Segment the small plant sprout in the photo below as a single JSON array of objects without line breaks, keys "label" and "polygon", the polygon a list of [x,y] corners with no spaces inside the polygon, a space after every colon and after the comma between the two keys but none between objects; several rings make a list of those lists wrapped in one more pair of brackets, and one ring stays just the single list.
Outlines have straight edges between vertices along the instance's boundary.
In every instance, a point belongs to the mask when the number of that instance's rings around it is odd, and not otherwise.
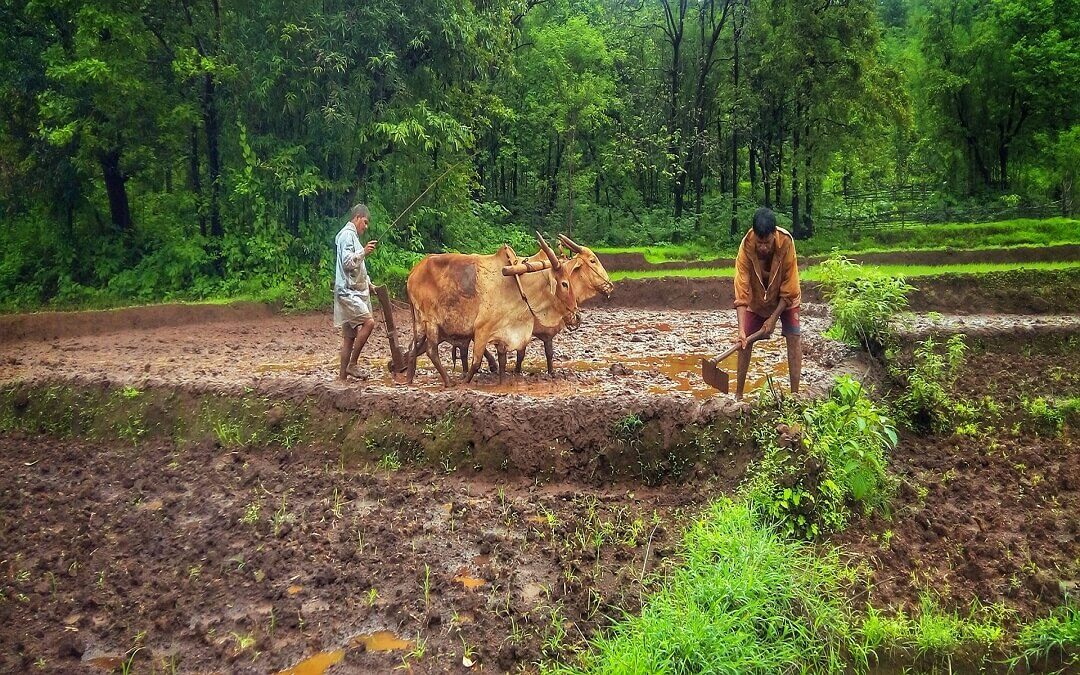
[{"label": "small plant sprout", "polygon": [[367,602],[369,607],[373,607],[376,603],[379,596],[377,590],[373,587],[368,590],[367,596]]},{"label": "small plant sprout", "polygon": [[261,504],[256,500],[254,500],[246,506],[243,515],[240,520],[240,522],[246,525],[253,525],[257,524],[261,514]]}]

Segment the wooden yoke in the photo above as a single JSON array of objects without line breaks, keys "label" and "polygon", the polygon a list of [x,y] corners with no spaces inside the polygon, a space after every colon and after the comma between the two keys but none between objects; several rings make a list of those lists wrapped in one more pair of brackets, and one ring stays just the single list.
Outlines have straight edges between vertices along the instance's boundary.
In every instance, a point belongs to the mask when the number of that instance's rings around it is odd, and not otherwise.
[{"label": "wooden yoke", "polygon": [[397,341],[396,328],[394,322],[391,303],[388,292],[385,286],[370,285],[370,289],[377,297],[383,310],[392,359],[390,366],[392,372],[397,373],[404,372],[406,368],[406,364]]},{"label": "wooden yoke", "polygon": [[537,261],[527,261],[529,260],[515,264],[507,265],[502,268],[502,274],[505,276],[516,276],[522,274],[540,271],[551,268],[551,264],[549,260]]}]

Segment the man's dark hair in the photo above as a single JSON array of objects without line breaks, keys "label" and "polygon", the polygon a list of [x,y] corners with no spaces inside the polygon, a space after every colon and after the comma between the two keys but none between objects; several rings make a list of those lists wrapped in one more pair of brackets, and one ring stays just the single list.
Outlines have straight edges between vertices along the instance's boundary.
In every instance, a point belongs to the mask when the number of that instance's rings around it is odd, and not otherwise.
[{"label": "man's dark hair", "polygon": [[758,237],[767,237],[776,231],[777,227],[776,217],[774,213],[770,208],[762,207],[756,210],[753,216],[752,225],[753,230]]}]

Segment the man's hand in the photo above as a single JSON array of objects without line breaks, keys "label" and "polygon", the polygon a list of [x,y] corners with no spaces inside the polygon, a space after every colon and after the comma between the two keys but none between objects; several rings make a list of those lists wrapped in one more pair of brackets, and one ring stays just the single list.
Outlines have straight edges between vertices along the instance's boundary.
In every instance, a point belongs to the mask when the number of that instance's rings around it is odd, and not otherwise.
[{"label": "man's hand", "polygon": [[365,255],[370,255],[375,249],[377,245],[377,240],[370,240],[364,247]]},{"label": "man's hand", "polygon": [[747,347],[747,337],[744,332],[740,329],[739,335],[736,342],[738,346],[739,350],[745,350]]},{"label": "man's hand", "polygon": [[771,316],[764,322],[763,327],[765,337],[770,337],[775,329],[778,318],[777,316]]}]

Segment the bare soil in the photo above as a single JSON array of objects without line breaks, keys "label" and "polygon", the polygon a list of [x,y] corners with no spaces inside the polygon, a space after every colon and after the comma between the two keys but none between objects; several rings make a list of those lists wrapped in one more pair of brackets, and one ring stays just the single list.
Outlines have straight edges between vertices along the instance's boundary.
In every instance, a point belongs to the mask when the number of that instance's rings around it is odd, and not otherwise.
[{"label": "bare soil", "polygon": [[[95,442],[8,431],[0,440],[0,672],[99,673],[117,671],[131,658],[136,672],[275,672],[299,665],[339,673],[393,672],[400,665],[418,672],[465,672],[464,658],[486,673],[527,669],[639,607],[648,575],[675,561],[678,534],[700,506],[737,487],[755,450],[723,445],[709,464],[658,487],[618,478],[596,481],[574,452],[619,441],[619,423],[632,413],[673,438],[680,427],[745,413],[725,396],[703,396],[691,379],[694,358],[720,348],[732,330],[730,312],[609,309],[591,310],[581,330],[556,339],[557,375],[547,378],[540,351],[534,348],[523,377],[500,386],[486,373],[476,387],[442,390],[426,363],[414,388],[394,386],[385,374],[386,335],[374,334],[367,357],[368,382],[333,383],[337,340],[327,315],[274,316],[5,343],[0,349],[0,387],[34,388],[60,382],[114,392],[124,386],[200,395],[311,403],[328,416],[380,414],[430,424],[446,411],[469,409],[474,442],[515,446],[510,472],[349,462],[336,437],[291,449],[274,444],[232,448],[212,438],[182,444],[156,436],[133,442]],[[916,607],[920,593],[931,592],[947,607],[963,610],[973,600],[1005,603],[1021,620],[1043,615],[1062,602],[1062,589],[1080,580],[1080,457],[1072,424],[1058,434],[1028,428],[1017,415],[1021,397],[1079,395],[1077,317],[1028,318],[1016,332],[1004,318],[947,316],[915,319],[911,340],[931,329],[969,331],[974,346],[956,388],[961,398],[993,397],[1003,408],[1002,422],[977,434],[904,435],[890,466],[903,479],[890,515],[860,520],[834,540],[871,571],[870,602],[879,607]],[[811,307],[805,318],[810,379],[819,389],[853,363],[847,350],[819,336],[828,318]],[[765,345],[753,376],[760,378],[782,360],[779,339]]]},{"label": "bare soil", "polygon": [[571,482],[543,485],[527,479],[489,482],[418,469],[385,470],[342,467],[335,450],[228,452],[209,444],[183,449],[167,444],[136,448],[0,434],[0,571],[0,672],[29,672],[37,664],[54,673],[116,672],[137,647],[134,672],[277,672],[321,653],[344,651],[335,673],[391,672],[406,659],[414,672],[462,672],[465,653],[486,672],[506,672],[553,655],[560,645],[578,642],[621,612],[639,607],[643,579],[665,562],[686,517],[715,494],[731,490],[744,468],[672,491],[628,484],[596,489]]},{"label": "bare soil", "polygon": [[890,515],[861,520],[836,540],[871,566],[872,603],[880,607],[918,608],[920,594],[929,593],[948,607],[965,611],[974,600],[986,605],[1001,602],[1018,613],[1017,619],[1032,619],[1063,603],[1063,589],[1075,587],[1080,578],[1080,460],[1076,419],[1056,433],[1024,415],[1019,401],[1036,397],[1066,398],[1080,396],[1080,374],[1073,366],[1080,355],[1080,333],[1050,332],[1019,337],[1005,333],[989,334],[985,330],[972,340],[973,348],[955,386],[955,396],[970,401],[990,397],[1001,409],[999,421],[982,423],[975,434],[904,435],[891,460],[891,469],[903,480]]}]

